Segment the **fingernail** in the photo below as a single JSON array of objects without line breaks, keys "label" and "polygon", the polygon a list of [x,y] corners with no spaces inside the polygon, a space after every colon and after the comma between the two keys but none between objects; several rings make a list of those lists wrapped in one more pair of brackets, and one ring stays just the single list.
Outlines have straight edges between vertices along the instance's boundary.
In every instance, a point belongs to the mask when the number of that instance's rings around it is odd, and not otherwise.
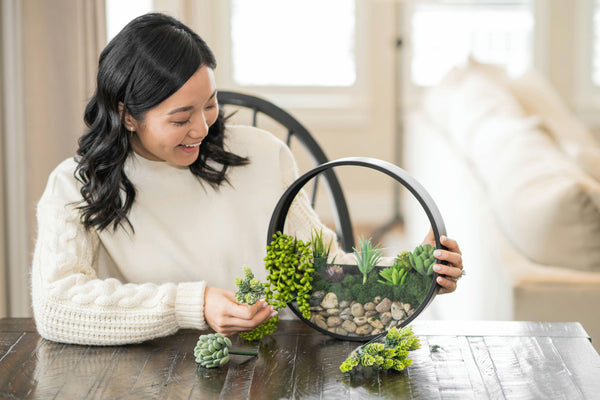
[{"label": "fingernail", "polygon": [[438,277],[437,279],[437,283],[441,284],[443,283],[443,279],[442,277]]},{"label": "fingernail", "polygon": [[277,315],[279,313],[276,311],[272,311],[270,315],[270,317],[273,317]]},{"label": "fingernail", "polygon": [[437,264],[435,265],[434,265],[433,269],[434,271],[438,271],[438,273],[441,269],[441,266]]},{"label": "fingernail", "polygon": [[263,300],[262,303],[263,301],[262,305],[262,309],[263,308],[267,307],[268,303],[267,302]]},{"label": "fingernail", "polygon": [[440,250],[435,250],[433,253],[434,256],[437,257],[441,256],[441,254],[442,254]]},{"label": "fingernail", "polygon": [[440,238],[440,241],[445,242],[447,239],[448,238],[444,235],[443,234]]}]

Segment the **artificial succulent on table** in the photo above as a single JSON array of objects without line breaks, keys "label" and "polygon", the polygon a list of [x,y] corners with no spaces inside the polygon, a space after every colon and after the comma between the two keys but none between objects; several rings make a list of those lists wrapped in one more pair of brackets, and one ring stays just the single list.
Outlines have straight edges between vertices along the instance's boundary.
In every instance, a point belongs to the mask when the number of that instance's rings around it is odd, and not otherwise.
[{"label": "artificial succulent on table", "polygon": [[229,338],[217,333],[211,333],[213,334],[201,335],[194,349],[195,361],[205,368],[214,368],[222,366],[228,362],[230,354],[254,356],[258,354],[256,351],[249,351],[231,350],[232,343]]},{"label": "artificial succulent on table", "polygon": [[355,349],[341,365],[340,370],[344,373],[349,373],[356,367],[362,367],[373,368],[381,370],[390,370],[401,371],[412,364],[412,359],[408,359],[409,351],[415,350],[420,347],[420,342],[418,337],[413,334],[412,327],[408,326],[400,329],[393,327],[388,331],[384,343],[376,342],[370,342]]}]

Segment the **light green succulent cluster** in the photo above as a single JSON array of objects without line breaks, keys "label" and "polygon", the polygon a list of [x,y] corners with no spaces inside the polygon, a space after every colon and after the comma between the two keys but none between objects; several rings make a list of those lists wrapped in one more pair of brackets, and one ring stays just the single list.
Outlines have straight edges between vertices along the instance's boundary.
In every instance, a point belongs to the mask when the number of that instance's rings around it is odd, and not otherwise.
[{"label": "light green succulent cluster", "polygon": [[410,253],[407,251],[401,251],[396,257],[392,266],[388,268],[382,269],[379,273],[381,277],[386,280],[378,280],[378,282],[389,286],[393,286],[400,285],[404,284],[404,282],[408,273],[412,268],[409,257],[410,257]]},{"label": "light green succulent cluster", "polygon": [[205,368],[214,368],[222,366],[228,362],[230,358],[230,354],[252,356],[258,356],[258,351],[231,350],[232,343],[229,338],[217,333],[211,333],[213,334],[201,335],[194,349],[195,361]]},{"label": "light green succulent cluster", "polygon": [[393,327],[388,332],[384,343],[375,342],[363,345],[353,351],[345,361],[341,364],[340,369],[343,373],[348,373],[354,368],[358,366],[376,368],[382,370],[387,370],[392,369],[400,372],[412,364],[412,360],[408,358],[409,352],[420,347],[419,338],[413,335],[412,327],[406,327],[399,329]]},{"label": "light green succulent cluster", "polygon": [[433,275],[433,267],[437,261],[433,255],[434,247],[428,244],[423,245],[417,246],[409,256],[412,267],[418,272],[422,275]]},{"label": "light green succulent cluster", "polygon": [[243,266],[244,278],[235,278],[235,283],[237,288],[236,297],[236,302],[252,305],[254,304],[264,296],[265,290],[264,284],[254,277],[252,270],[248,266]]},{"label": "light green succulent cluster", "polygon": [[194,349],[194,354],[196,358],[196,362],[206,368],[215,368],[223,365],[229,361],[229,349],[232,344],[230,340],[222,335],[217,333],[205,335],[200,336],[195,348]]}]

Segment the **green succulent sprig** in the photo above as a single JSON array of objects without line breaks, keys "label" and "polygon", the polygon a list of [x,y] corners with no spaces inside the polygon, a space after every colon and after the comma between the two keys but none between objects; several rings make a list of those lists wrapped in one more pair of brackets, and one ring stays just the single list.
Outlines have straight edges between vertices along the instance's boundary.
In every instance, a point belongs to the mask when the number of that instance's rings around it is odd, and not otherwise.
[{"label": "green succulent sprig", "polygon": [[392,369],[400,372],[412,364],[412,359],[408,359],[409,351],[415,350],[420,347],[420,342],[418,337],[413,334],[412,327],[409,326],[399,329],[393,326],[388,332],[384,343],[376,342],[372,342],[361,346],[354,350],[340,366],[340,370],[344,373],[349,373],[357,366],[375,368],[381,370],[387,370]]},{"label": "green succulent sprig", "polygon": [[433,254],[435,248],[428,244],[424,244],[416,247],[413,251],[409,256],[410,262],[413,268],[422,275],[428,276],[433,274],[433,267],[436,262],[436,260]]},{"label": "green succulent sprig", "polygon": [[257,356],[258,352],[256,351],[251,351],[231,350],[230,348],[232,344],[229,338],[217,333],[213,333],[214,334],[201,335],[194,349],[195,361],[205,368],[214,368],[219,367],[225,364],[230,360],[229,355],[231,354],[253,356]]},{"label": "green succulent sprig", "polygon": [[267,247],[267,255],[265,259],[265,266],[269,273],[267,277],[269,283],[265,291],[267,298],[273,300],[273,305],[277,308],[283,307],[289,302],[296,298],[298,308],[306,319],[310,319],[310,307],[309,302],[314,270],[312,262],[312,251],[310,243],[301,241],[293,236],[278,232],[273,235],[273,239]]},{"label": "green succulent sprig", "polygon": [[252,270],[248,266],[243,266],[244,278],[235,278],[235,283],[237,288],[236,297],[236,302],[252,305],[254,304],[264,296],[265,290],[264,284],[254,277]]},{"label": "green succulent sprig", "polygon": [[359,244],[360,252],[357,248],[353,247],[355,257],[357,261],[357,265],[359,269],[363,275],[363,284],[365,284],[367,280],[367,276],[379,262],[383,255],[383,249],[380,248],[379,245],[373,246],[371,239],[372,238],[366,239],[362,236],[359,240]]},{"label": "green succulent sprig", "polygon": [[[315,268],[312,263],[312,251],[310,243],[299,240],[292,236],[278,232],[273,235],[273,239],[267,247],[267,254],[265,258],[265,266],[269,273],[267,277],[268,283],[264,283],[266,302],[277,310],[284,307],[290,302],[296,300],[300,311],[307,320],[311,318],[309,302]],[[250,331],[240,333],[241,337],[249,341],[257,340],[276,331],[279,317],[275,316]]]}]

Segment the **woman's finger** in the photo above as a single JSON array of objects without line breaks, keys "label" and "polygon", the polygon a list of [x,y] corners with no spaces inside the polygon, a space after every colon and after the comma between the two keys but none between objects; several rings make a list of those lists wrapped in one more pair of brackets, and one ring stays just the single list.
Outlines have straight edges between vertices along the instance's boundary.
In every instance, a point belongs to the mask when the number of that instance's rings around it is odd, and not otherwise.
[{"label": "woman's finger", "polygon": [[436,281],[440,286],[441,287],[438,293],[441,294],[448,293],[452,292],[456,290],[457,284],[455,280],[447,278],[442,276],[438,276]]}]

